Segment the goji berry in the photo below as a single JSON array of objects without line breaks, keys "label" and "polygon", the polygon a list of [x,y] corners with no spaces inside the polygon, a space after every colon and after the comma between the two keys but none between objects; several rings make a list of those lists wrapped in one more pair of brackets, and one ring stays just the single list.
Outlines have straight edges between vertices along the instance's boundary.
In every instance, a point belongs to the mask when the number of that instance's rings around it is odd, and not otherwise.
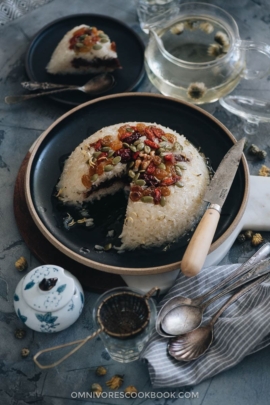
[{"label": "goji berry", "polygon": [[159,149],[159,145],[156,143],[150,140],[146,139],[144,142],[144,143],[154,149]]}]

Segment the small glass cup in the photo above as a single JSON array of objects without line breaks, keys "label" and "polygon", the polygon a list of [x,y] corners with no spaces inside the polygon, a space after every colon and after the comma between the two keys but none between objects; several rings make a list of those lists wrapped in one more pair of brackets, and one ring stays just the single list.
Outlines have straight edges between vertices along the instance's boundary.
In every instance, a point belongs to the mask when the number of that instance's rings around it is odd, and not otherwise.
[{"label": "small glass cup", "polygon": [[[114,337],[103,331],[99,334],[102,340],[106,349],[110,355],[112,359],[118,362],[125,363],[131,362],[137,360],[149,339],[154,328],[157,312],[155,302],[151,297],[146,299],[150,309],[150,315],[148,324],[137,334],[133,336],[122,338],[118,337]],[[139,294],[143,299],[143,295],[140,291],[124,287],[120,287],[108,291],[101,295],[96,302],[93,311],[93,316],[94,326],[97,330],[101,326],[97,318],[98,309],[101,303],[113,294],[129,292]]]},{"label": "small glass cup", "polygon": [[169,20],[174,17],[178,13],[179,7],[179,0],[135,0],[136,7],[137,9],[137,13],[141,28],[145,33],[149,34],[149,26],[154,27],[158,26],[162,23]]}]

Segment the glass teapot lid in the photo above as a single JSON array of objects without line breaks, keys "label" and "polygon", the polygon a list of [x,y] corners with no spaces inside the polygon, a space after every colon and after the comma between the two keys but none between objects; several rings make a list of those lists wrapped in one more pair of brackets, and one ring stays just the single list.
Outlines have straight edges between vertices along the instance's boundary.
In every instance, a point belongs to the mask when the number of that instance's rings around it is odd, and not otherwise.
[{"label": "glass teapot lid", "polygon": [[219,102],[225,109],[238,116],[245,119],[244,131],[248,134],[253,134],[257,132],[258,126],[260,122],[270,122],[270,101],[265,100],[261,99],[257,99],[252,97],[237,95],[230,95],[220,99]]}]

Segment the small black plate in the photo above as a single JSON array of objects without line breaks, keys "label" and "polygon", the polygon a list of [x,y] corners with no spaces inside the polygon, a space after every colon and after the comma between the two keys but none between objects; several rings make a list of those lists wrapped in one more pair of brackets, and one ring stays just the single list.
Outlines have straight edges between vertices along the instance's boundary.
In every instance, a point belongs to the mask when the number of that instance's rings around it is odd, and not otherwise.
[{"label": "small black plate", "polygon": [[[84,24],[97,27],[102,30],[116,43],[118,55],[122,68],[117,70],[112,73],[116,81],[116,85],[110,90],[101,95],[107,95],[131,91],[137,87],[144,75],[144,44],[138,35],[124,23],[108,16],[93,14],[81,14],[65,17],[57,20],[46,26],[35,35],[27,51],[25,62],[26,71],[28,76],[31,81],[46,82],[82,86],[95,75],[54,75],[50,74],[46,71],[46,67],[56,47],[66,33],[75,27]],[[88,101],[97,97],[91,96],[79,91],[73,91],[71,92],[64,92],[51,97],[57,101],[74,106]]]}]

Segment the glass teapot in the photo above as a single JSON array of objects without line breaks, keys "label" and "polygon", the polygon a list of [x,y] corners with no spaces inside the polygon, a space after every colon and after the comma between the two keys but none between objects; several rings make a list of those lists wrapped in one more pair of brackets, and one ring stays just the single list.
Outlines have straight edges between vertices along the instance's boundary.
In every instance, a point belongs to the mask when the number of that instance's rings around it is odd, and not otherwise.
[{"label": "glass teapot", "polygon": [[[238,26],[232,16],[219,7],[203,3],[185,3],[179,6],[179,15],[162,26],[149,27],[149,41],[145,53],[145,65],[148,76],[153,85],[163,94],[197,104],[202,104],[216,101],[232,91],[242,78],[249,79],[261,78],[267,75],[270,69],[270,46],[265,43],[241,40],[239,36]],[[256,58],[253,57],[256,50]]]}]

